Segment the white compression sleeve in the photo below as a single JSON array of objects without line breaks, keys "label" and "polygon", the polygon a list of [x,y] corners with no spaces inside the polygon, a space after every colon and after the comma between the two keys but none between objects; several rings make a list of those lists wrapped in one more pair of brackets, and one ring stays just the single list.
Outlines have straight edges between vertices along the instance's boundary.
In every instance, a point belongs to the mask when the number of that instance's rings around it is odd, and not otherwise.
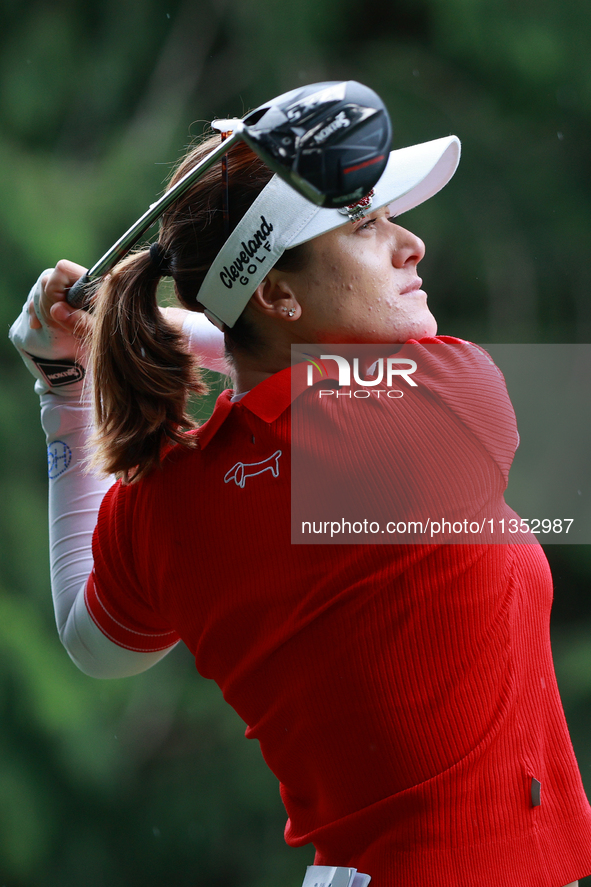
[{"label": "white compression sleeve", "polygon": [[183,323],[183,331],[188,337],[191,351],[199,355],[201,365],[207,369],[227,376],[230,372],[230,365],[225,357],[224,348],[224,334],[208,320],[203,313],[189,311]]},{"label": "white compression sleeve", "polygon": [[51,581],[56,621],[60,638],[72,660],[85,673],[98,678],[124,677],[144,671],[163,658],[170,649],[147,653],[128,650],[117,645],[103,634],[92,619],[86,606],[84,591],[87,579],[92,569],[92,537],[103,496],[113,482],[112,478],[103,479],[84,472],[83,459],[85,445],[90,424],[90,411],[86,403],[68,400],[54,394],[48,393],[41,396],[42,424],[47,436],[49,479],[49,528]]}]

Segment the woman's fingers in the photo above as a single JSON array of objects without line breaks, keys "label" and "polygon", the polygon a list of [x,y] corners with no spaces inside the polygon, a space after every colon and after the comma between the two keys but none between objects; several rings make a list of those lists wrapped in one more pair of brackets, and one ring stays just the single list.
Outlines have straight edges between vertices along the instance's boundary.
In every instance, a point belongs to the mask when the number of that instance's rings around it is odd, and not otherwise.
[{"label": "woman's fingers", "polygon": [[71,287],[73,283],[86,273],[86,269],[80,265],[67,260],[60,260],[45,281],[45,293],[54,300],[64,298],[65,291]]},{"label": "woman's fingers", "polygon": [[86,269],[76,263],[66,260],[60,260],[52,271],[47,273],[42,279],[42,284],[40,297],[29,304],[29,323],[32,329],[40,329],[43,324],[52,329],[58,329],[72,337],[74,353],[79,348],[79,340],[84,340],[90,332],[92,324],[92,316],[87,312],[70,306],[66,299],[69,288],[82,276],[86,273]]},{"label": "woman's fingers", "polygon": [[[41,294],[32,311],[30,324],[33,329],[38,328],[35,324],[40,321],[51,327],[55,325],[57,320],[52,313],[52,307],[57,304],[66,304],[67,290],[87,271],[83,267],[68,260],[60,260],[52,271],[43,277]],[[57,325],[62,326],[65,315],[57,313],[60,321]]]},{"label": "woman's fingers", "polygon": [[50,307],[50,316],[55,324],[78,339],[84,339],[90,331],[92,324],[92,315],[81,309],[75,309],[69,305],[66,301],[57,301]]}]

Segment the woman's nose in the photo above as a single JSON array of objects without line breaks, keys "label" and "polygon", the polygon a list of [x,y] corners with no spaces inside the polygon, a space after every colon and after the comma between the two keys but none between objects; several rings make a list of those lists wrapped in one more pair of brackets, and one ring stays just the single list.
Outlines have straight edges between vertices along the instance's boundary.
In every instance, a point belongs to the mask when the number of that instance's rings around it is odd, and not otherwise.
[{"label": "woman's nose", "polygon": [[394,250],[393,251],[393,264],[397,267],[403,267],[407,264],[412,264],[416,265],[421,261],[425,254],[425,244],[418,236],[406,229],[396,225]]}]

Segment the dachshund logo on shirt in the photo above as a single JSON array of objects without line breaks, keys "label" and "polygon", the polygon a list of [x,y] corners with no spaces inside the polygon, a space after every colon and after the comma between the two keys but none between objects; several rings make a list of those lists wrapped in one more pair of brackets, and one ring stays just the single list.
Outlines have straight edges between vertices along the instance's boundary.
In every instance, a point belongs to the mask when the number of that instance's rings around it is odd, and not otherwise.
[{"label": "dachshund logo on shirt", "polygon": [[244,488],[245,484],[247,478],[259,475],[267,471],[271,472],[274,478],[279,477],[279,459],[282,454],[282,450],[278,450],[266,459],[256,463],[248,463],[238,462],[228,471],[224,477],[224,482],[228,483],[233,480],[239,488]]}]

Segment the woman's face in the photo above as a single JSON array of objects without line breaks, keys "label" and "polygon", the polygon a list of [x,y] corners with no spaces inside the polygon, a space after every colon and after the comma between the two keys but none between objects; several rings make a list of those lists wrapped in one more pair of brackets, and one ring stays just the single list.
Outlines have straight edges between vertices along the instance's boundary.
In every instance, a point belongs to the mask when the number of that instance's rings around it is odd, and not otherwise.
[{"label": "woman's face", "polygon": [[417,266],[426,251],[421,239],[389,219],[388,208],[384,207],[370,214],[358,222],[346,224],[311,241],[309,260],[304,269],[298,273],[293,290],[302,312],[297,325],[297,336],[301,342],[366,343],[401,343],[410,339],[436,335],[437,324],[427,305],[427,297],[417,273]]}]

